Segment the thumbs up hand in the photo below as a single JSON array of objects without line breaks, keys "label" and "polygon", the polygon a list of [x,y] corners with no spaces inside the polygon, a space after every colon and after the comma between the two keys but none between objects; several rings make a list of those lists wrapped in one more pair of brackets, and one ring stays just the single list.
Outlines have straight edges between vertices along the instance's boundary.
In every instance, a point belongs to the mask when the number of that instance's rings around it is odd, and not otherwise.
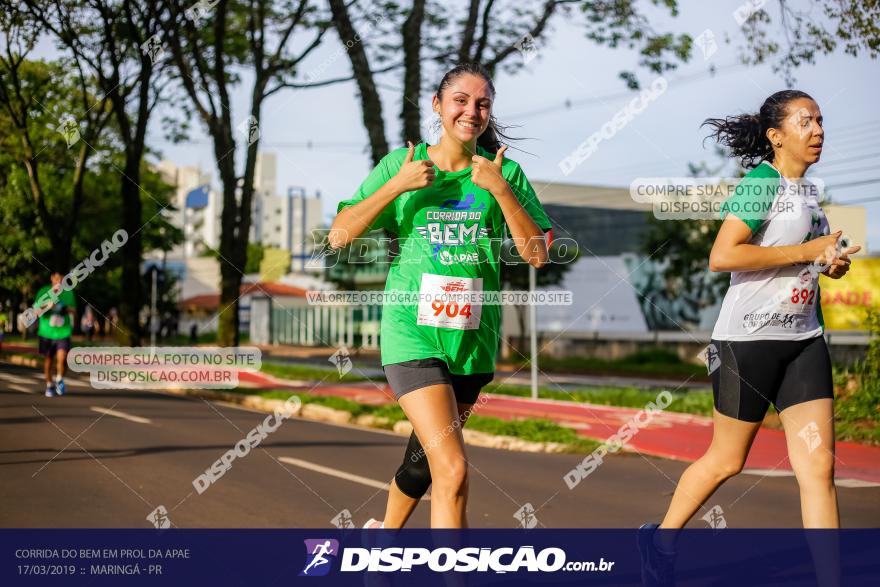
[{"label": "thumbs up hand", "polygon": [[393,179],[396,183],[397,190],[401,193],[418,190],[424,188],[433,184],[435,177],[434,163],[429,160],[413,160],[414,154],[414,147],[412,143],[408,142],[408,152],[401,167]]},{"label": "thumbs up hand", "polygon": [[496,154],[494,161],[478,155],[472,156],[472,166],[471,179],[473,183],[493,194],[499,193],[508,185],[502,174],[503,155],[507,148],[506,144],[500,148]]}]

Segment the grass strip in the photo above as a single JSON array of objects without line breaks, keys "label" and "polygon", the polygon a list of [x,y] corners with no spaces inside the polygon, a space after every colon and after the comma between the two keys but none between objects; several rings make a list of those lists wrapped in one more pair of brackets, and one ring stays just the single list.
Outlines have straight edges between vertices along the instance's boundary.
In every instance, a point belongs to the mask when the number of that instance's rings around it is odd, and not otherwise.
[{"label": "grass strip", "polygon": [[281,378],[286,379],[317,381],[323,380],[325,383],[346,382],[357,382],[370,380],[366,376],[357,375],[351,370],[340,378],[337,371],[332,367],[325,369],[301,365],[294,365],[263,362],[261,366],[261,371],[270,375]]}]

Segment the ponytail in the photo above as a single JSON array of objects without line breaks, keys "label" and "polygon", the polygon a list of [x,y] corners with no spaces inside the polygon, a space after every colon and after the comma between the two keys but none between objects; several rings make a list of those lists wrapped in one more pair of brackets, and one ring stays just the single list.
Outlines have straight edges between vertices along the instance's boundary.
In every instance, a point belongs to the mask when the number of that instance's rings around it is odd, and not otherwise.
[{"label": "ponytail", "polygon": [[758,113],[707,119],[701,126],[710,126],[713,130],[706,138],[713,138],[719,143],[729,148],[732,156],[740,158],[743,168],[753,168],[765,160],[774,161],[773,147],[766,135],[768,129],[781,127],[787,115],[787,104],[793,100],[802,98],[813,99],[808,94],[797,90],[784,90],[773,94],[764,101]]}]

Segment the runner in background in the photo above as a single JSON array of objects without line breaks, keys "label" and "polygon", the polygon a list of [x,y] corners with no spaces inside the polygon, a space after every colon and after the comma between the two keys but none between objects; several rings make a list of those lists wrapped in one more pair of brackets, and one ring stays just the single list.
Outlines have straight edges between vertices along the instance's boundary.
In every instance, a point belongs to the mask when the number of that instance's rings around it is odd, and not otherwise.
[{"label": "runner in background", "polygon": [[714,393],[713,438],[707,452],[683,473],[662,524],[645,524],[638,533],[645,585],[673,585],[676,533],[655,530],[683,528],[723,482],[741,471],[770,404],[778,411],[786,436],[789,459],[800,489],[802,520],[805,528],[839,528],[837,496],[834,484],[834,412],[831,361],[825,340],[820,302],[819,273],[838,280],[849,271],[850,257],[860,246],[844,247],[840,241],[841,232],[830,233],[828,222],[819,204],[819,190],[803,174],[820,159],[824,139],[823,118],[817,102],[801,91],[787,90],[768,96],[758,113],[705,121],[713,130],[712,136],[731,150],[750,171],[722,207],[723,222],[714,243],[709,262],[712,272],[731,272],[731,281],[713,332],[710,348],[717,364],[710,364]]},{"label": "runner in background", "polygon": [[65,370],[67,354],[71,347],[71,337],[73,329],[73,322],[76,315],[75,298],[71,291],[61,287],[63,277],[60,273],[56,272],[51,275],[51,284],[40,289],[36,295],[34,307],[40,313],[38,330],[39,352],[44,358],[44,371],[46,382],[45,396],[63,395],[66,391],[63,378]]},{"label": "runner in background", "polygon": [[[546,263],[548,254],[543,232],[550,229],[549,221],[519,164],[506,158],[498,137],[502,135],[491,112],[496,92],[486,71],[475,65],[459,65],[445,74],[432,101],[444,133],[437,145],[422,143],[393,151],[380,162],[351,199],[341,202],[330,235],[330,245],[339,249],[369,230],[381,228],[400,238],[400,253],[392,262],[385,290],[419,296],[419,301],[384,304],[381,326],[381,359],[390,386],[414,429],[401,465],[391,482],[384,524],[385,528],[400,528],[432,483],[431,528],[466,528],[466,512],[468,468],[461,429],[482,388],[494,378],[496,352],[499,345],[500,305],[442,302],[429,299],[447,292],[478,293],[500,291],[500,249],[505,230],[511,235],[521,258],[539,268]],[[382,523],[371,520],[366,527],[383,527]]]},{"label": "runner in background", "polygon": [[109,335],[112,337],[115,337],[118,321],[118,312],[115,306],[110,308],[108,312],[108,316],[105,327],[104,332],[105,337]]},{"label": "runner in background", "polygon": [[90,305],[86,305],[81,321],[81,329],[86,338],[87,342],[91,343],[92,341],[95,329],[96,323],[93,310]]}]

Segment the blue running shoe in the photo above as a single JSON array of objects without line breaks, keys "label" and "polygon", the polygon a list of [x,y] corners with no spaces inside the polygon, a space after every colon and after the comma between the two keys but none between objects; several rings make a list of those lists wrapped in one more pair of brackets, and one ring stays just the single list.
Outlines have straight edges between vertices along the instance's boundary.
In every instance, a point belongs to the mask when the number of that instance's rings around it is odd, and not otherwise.
[{"label": "blue running shoe", "polygon": [[642,567],[641,572],[643,586],[648,587],[670,587],[675,584],[674,575],[674,568],[676,553],[669,553],[661,551],[654,544],[654,533],[659,528],[659,524],[643,524],[638,531],[638,545]]},{"label": "blue running shoe", "polygon": [[63,396],[66,392],[66,387],[64,382],[63,379],[60,379],[56,381],[56,392],[58,396]]},{"label": "blue running shoe", "polygon": [[45,396],[48,397],[54,397],[55,393],[55,386],[51,384],[47,384],[47,386],[45,392]]}]

